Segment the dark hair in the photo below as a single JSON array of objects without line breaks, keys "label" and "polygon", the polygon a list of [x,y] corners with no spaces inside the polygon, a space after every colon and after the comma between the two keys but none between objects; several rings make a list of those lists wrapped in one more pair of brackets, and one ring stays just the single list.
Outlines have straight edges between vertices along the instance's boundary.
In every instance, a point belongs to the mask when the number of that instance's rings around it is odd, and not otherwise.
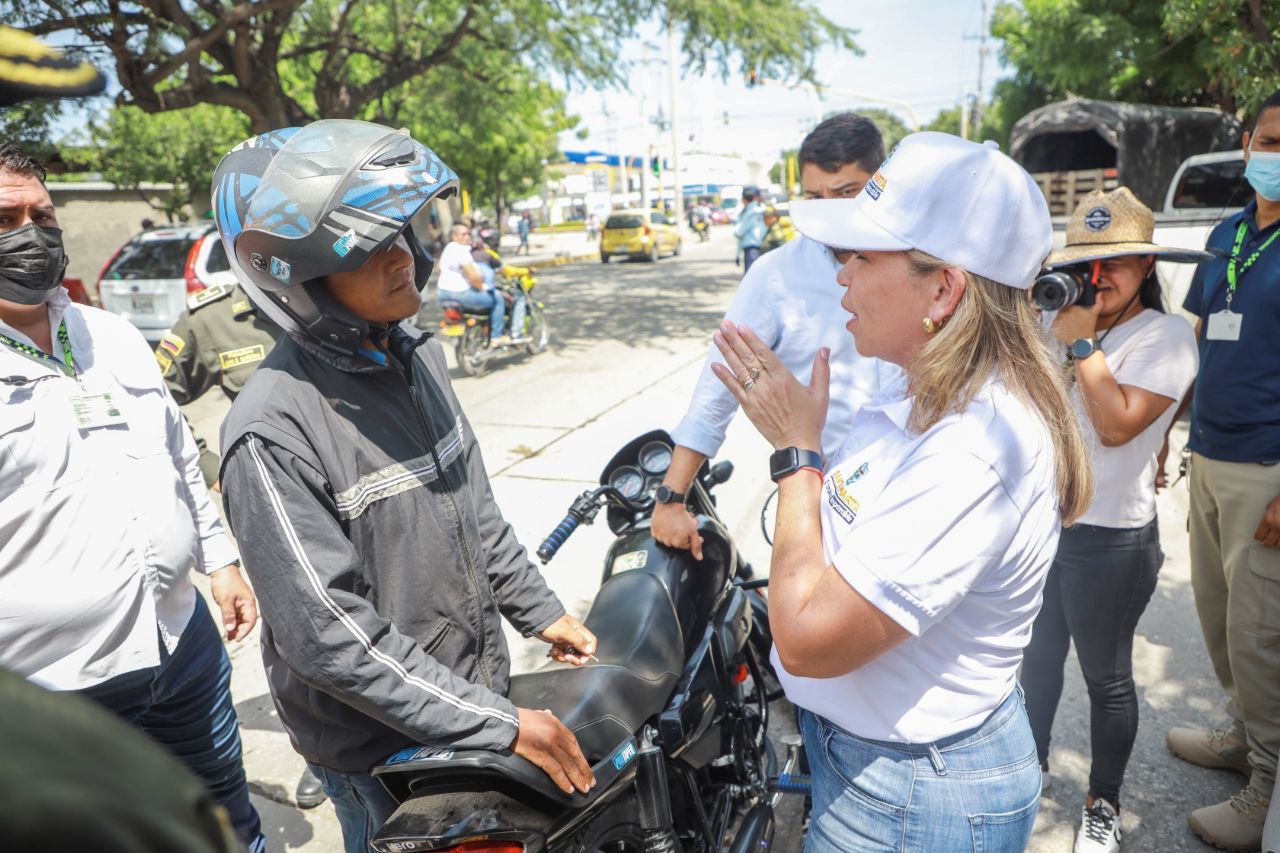
[{"label": "dark hair", "polygon": [[36,177],[43,185],[47,175],[45,167],[38,161],[25,153],[17,144],[10,142],[0,143],[0,171],[9,171],[25,177]]},{"label": "dark hair", "polygon": [[831,174],[850,164],[856,164],[866,173],[874,173],[882,164],[886,156],[883,139],[880,131],[872,120],[853,112],[844,112],[829,117],[816,126],[802,141],[798,157],[800,164],[813,164]]},{"label": "dark hair", "polygon": [[1151,270],[1141,283],[1138,292],[1138,301],[1143,307],[1155,310],[1162,313],[1167,313],[1164,302],[1162,286],[1157,273],[1155,264],[1153,263]]},{"label": "dark hair", "polygon": [[1250,132],[1256,129],[1257,121],[1266,110],[1274,108],[1280,108],[1280,89],[1277,89],[1261,103],[1255,113],[1252,121],[1250,125]]}]

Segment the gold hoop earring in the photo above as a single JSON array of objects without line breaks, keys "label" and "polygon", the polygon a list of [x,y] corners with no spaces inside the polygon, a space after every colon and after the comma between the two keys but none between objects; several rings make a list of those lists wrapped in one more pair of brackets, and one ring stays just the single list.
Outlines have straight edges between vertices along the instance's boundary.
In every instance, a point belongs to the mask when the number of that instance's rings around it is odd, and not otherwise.
[{"label": "gold hoop earring", "polygon": [[940,329],[940,325],[934,323],[932,319],[926,316],[923,320],[923,326],[927,333],[932,335]]}]

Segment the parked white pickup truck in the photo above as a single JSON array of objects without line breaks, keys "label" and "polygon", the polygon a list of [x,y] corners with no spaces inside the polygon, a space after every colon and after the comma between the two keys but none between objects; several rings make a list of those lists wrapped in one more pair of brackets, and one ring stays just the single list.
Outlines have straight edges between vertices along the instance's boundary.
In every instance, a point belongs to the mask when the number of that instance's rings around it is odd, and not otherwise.
[{"label": "parked white pickup truck", "polygon": [[[1203,249],[1210,231],[1219,222],[1236,212],[1253,197],[1253,191],[1244,178],[1244,163],[1241,150],[1194,155],[1183,162],[1170,182],[1163,210],[1155,213],[1155,231],[1154,240],[1157,244],[1188,249]],[[1158,264],[1158,272],[1163,283],[1166,304],[1170,311],[1180,311],[1195,269],[1193,264],[1163,262]],[[1056,217],[1055,222],[1055,246],[1064,245],[1066,217]],[[1194,316],[1186,315],[1194,322]]]}]

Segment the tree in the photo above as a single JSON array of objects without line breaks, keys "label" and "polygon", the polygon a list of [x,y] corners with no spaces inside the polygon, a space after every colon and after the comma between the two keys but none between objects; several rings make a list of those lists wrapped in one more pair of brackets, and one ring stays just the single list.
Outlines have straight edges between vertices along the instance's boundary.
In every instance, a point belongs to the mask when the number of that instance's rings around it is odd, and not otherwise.
[{"label": "tree", "polygon": [[922,127],[922,131],[937,131],[961,136],[961,125],[964,115],[963,105],[958,105],[941,111],[929,122]]},{"label": "tree", "polygon": [[535,193],[544,172],[543,163],[557,157],[559,134],[576,126],[577,118],[566,114],[564,94],[547,83],[534,79],[531,70],[515,64],[501,78],[494,68],[495,83],[480,91],[445,71],[433,71],[386,119],[391,123],[408,127],[416,138],[428,145],[454,169],[477,202],[494,208],[501,224],[512,201]]},{"label": "tree", "polygon": [[1214,106],[1229,112],[1254,110],[1274,89],[1280,73],[1280,39],[1267,28],[1280,19],[1280,0],[1134,0],[1120,5],[1108,0],[1023,0],[1018,4],[1003,2],[994,7],[990,34],[1002,40],[1001,59],[1016,72],[996,86],[999,138],[1005,139],[1014,122],[1034,108],[1072,96],[1176,106]]},{"label": "tree", "polygon": [[624,75],[615,52],[620,39],[635,35],[640,24],[657,21],[676,27],[689,65],[698,72],[713,68],[726,76],[735,62],[743,73],[753,69],[776,76],[812,79],[813,58],[824,44],[854,50],[853,33],[828,20],[809,0],[186,0],[76,0],[10,0],[16,23],[39,35],[67,34],[87,41],[114,66],[121,90],[116,101],[153,114],[208,103],[232,108],[247,116],[255,133],[320,118],[350,118],[389,113],[388,100],[433,70],[452,71],[485,86],[498,82],[486,74],[490,64],[468,61],[481,53],[573,81],[598,85],[620,81]]},{"label": "tree", "polygon": [[[794,157],[798,157],[798,148],[791,148],[780,152],[778,161],[771,166],[768,173],[768,179],[773,184],[784,185],[786,181],[786,165],[789,159]],[[788,192],[792,189],[786,186]],[[795,176],[798,181],[798,174]]]},{"label": "tree", "polygon": [[895,114],[884,109],[876,108],[858,110],[859,114],[872,120],[880,131],[883,137],[886,153],[891,152],[901,139],[913,131]]},{"label": "tree", "polygon": [[51,99],[34,99],[0,109],[0,139],[18,144],[29,155],[46,164],[57,157],[57,149],[50,141],[52,127],[61,114],[63,101]]},{"label": "tree", "polygon": [[[232,109],[205,104],[157,116],[147,114],[135,107],[125,106],[113,109],[104,123],[93,129],[97,149],[88,165],[98,169],[106,179],[122,187],[137,190],[145,182],[168,182],[175,186],[169,197],[161,197],[159,208],[171,221],[188,215],[203,216],[210,206],[210,189],[213,172],[222,156],[232,147],[249,136],[248,121]],[[138,191],[141,197],[154,204],[148,193]]]}]

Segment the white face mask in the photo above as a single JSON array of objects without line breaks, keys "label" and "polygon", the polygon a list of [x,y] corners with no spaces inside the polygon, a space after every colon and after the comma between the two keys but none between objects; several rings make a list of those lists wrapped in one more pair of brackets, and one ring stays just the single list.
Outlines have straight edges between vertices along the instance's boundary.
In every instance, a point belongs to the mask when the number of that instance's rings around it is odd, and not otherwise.
[{"label": "white face mask", "polygon": [[1253,150],[1254,137],[1251,137],[1249,151],[1250,157],[1245,170],[1245,176],[1249,183],[1264,199],[1274,202],[1280,202],[1280,152],[1258,151]]}]

